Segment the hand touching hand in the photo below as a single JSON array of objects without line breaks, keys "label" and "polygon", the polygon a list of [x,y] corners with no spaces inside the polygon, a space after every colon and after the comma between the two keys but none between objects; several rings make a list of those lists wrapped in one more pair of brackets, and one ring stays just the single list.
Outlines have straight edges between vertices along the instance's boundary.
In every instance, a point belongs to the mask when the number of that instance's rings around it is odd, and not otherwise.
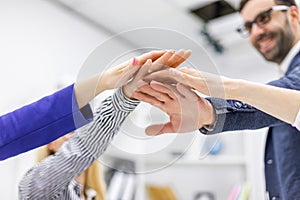
[{"label": "hand touching hand", "polygon": [[168,85],[163,84],[158,82],[152,81],[150,84],[144,83],[140,86],[138,90],[133,93],[133,97],[137,99],[148,103],[159,108],[168,114],[170,121],[164,124],[158,124],[152,125],[146,128],[146,133],[149,135],[158,135],[166,133],[173,133],[177,132],[181,133],[186,132],[190,132],[198,129],[207,124],[211,124],[214,120],[214,113],[212,105],[206,100],[201,98],[190,89],[181,84],[177,84],[176,87]]},{"label": "hand touching hand", "polygon": [[[78,104],[80,108],[87,104],[88,102],[103,91],[106,90],[115,88],[120,87],[127,83],[131,80],[133,76],[142,65],[144,65],[147,60],[150,59],[154,61],[158,60],[158,64],[160,63],[166,65],[170,65],[172,68],[186,60],[186,58],[190,56],[191,52],[189,51],[180,51],[176,54],[172,55],[165,51],[151,51],[153,52],[146,53],[133,59],[127,61],[115,67],[110,69],[99,75],[96,75],[88,79],[78,82],[76,82],[74,88],[75,94]],[[156,68],[153,68],[152,71],[156,71],[157,69],[161,69],[161,65],[157,65]],[[168,54],[170,60],[165,60],[165,58]]]},{"label": "hand touching hand", "polygon": [[178,82],[190,87],[204,94],[209,96],[220,97],[224,98],[224,89],[223,84],[227,83],[226,82],[226,78],[224,77],[208,73],[198,71],[194,69],[190,68],[182,68],[180,69],[167,69],[159,71],[152,73],[144,78],[145,81],[149,82],[152,80],[154,80],[168,84],[174,84]]},{"label": "hand touching hand", "polygon": [[165,51],[153,51],[146,53],[134,58],[114,67],[104,72],[100,79],[98,84],[100,90],[102,89],[103,90],[112,89],[120,87],[124,85],[129,81],[142,65],[144,65],[149,58],[153,61],[160,60],[166,56],[164,55],[169,54],[169,53]]},{"label": "hand touching hand", "polygon": [[181,50],[177,52],[173,51],[168,51],[161,56],[161,57],[156,60],[152,62],[151,60],[146,62],[146,64],[139,68],[139,70],[132,80],[127,84],[123,87],[123,91],[126,96],[130,98],[132,97],[132,94],[134,90],[138,87],[138,81],[143,79],[144,77],[150,73],[151,73],[167,68],[174,68],[181,64],[183,62],[191,55],[191,51],[187,51]]}]

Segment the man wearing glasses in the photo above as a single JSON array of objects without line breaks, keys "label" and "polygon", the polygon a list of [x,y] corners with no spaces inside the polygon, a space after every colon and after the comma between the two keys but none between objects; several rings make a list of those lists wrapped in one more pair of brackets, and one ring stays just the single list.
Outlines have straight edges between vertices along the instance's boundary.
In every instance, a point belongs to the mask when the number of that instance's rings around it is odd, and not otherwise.
[{"label": "man wearing glasses", "polygon": [[[294,127],[253,108],[250,108],[244,104],[237,101],[229,101],[221,103],[218,99],[210,99],[216,114],[215,119],[210,128],[201,127],[201,131],[208,134],[234,130],[255,129],[265,127],[270,127],[267,138],[265,150],[265,169],[266,187],[268,199],[276,200],[281,199],[285,200],[300,199],[300,132]],[[238,30],[244,37],[248,36],[251,43],[264,58],[268,61],[278,63],[281,79],[268,83],[274,86],[293,89],[300,90],[300,36],[299,11],[294,0],[242,0],[240,4],[240,10],[244,23]],[[227,109],[223,108],[225,104]]]},{"label": "man wearing glasses", "polygon": [[[211,127],[207,128],[207,126],[200,127],[200,131],[206,134],[212,134],[227,131],[249,129],[256,129],[264,127],[270,127],[267,138],[265,152],[265,169],[266,187],[268,199],[276,200],[279,199],[289,200],[294,199],[300,199],[300,132],[294,127],[253,108],[248,107],[247,105],[237,101],[220,101],[220,99],[210,99],[215,111],[210,113],[217,113],[215,117],[215,121],[211,123]],[[293,89],[300,90],[300,36],[299,11],[294,0],[242,0],[240,4],[240,11],[245,23],[237,29],[244,37],[248,36],[251,43],[263,57],[267,60],[278,64],[281,78],[268,84],[276,86]]]},{"label": "man wearing glasses", "polygon": [[[299,11],[294,0],[242,0],[240,4],[240,11],[245,23],[237,30],[244,36],[248,36],[252,44],[263,57],[268,61],[277,63],[279,67],[280,79],[269,83],[274,86],[298,90],[300,90],[300,36]],[[245,109],[232,106],[238,109],[236,112],[229,112],[226,117],[225,123],[221,130],[213,130],[213,132],[217,132],[229,130],[244,129],[248,128],[252,129],[269,126],[265,152],[265,167],[266,189],[270,200],[281,199],[287,200],[292,199],[300,199],[300,160],[299,156],[300,150],[300,132],[291,126],[264,114],[261,112],[248,110],[245,114],[241,113]],[[234,128],[229,125],[234,119],[237,122]],[[215,107],[216,111],[219,108]],[[216,128],[218,126],[216,121]]]},{"label": "man wearing glasses", "polygon": [[[265,127],[270,127],[266,143],[265,156],[265,175],[266,181],[267,199],[278,200],[289,200],[300,199],[300,132],[294,127],[239,101],[210,98],[210,99],[199,101],[200,115],[199,123],[197,125],[201,132],[205,134],[213,134],[227,131],[251,129],[257,129]],[[240,11],[245,23],[237,29],[244,37],[247,36],[252,44],[267,61],[278,63],[281,78],[268,84],[279,87],[300,90],[300,34],[299,11],[294,0],[242,0],[240,4]],[[170,120],[167,124],[173,127],[182,127],[178,132],[188,132],[186,128],[191,120],[187,120],[191,115],[195,115],[197,111],[193,111],[194,107],[185,105],[184,114],[179,109],[180,120],[176,121],[173,113],[176,113],[174,105],[170,105],[166,102],[161,103],[160,108],[167,112],[169,109]],[[153,97],[159,101],[165,95],[169,95],[170,91],[157,91],[147,90],[142,91],[151,98],[143,100],[150,103]],[[155,133],[148,128],[148,134],[162,134],[168,132],[157,125]],[[180,100],[184,98],[177,95],[176,100],[179,108],[180,106]]]}]

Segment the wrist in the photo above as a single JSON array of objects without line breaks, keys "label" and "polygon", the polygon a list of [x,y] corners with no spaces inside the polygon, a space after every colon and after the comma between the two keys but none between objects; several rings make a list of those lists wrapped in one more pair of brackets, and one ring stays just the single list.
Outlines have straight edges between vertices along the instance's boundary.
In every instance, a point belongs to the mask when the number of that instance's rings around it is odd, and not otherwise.
[{"label": "wrist", "polygon": [[96,76],[97,82],[96,81],[97,85],[95,93],[95,97],[96,96],[106,90],[110,89],[108,85],[107,84],[106,75],[104,74],[106,73],[102,74]]},{"label": "wrist", "polygon": [[133,91],[130,86],[131,85],[126,85],[122,87],[122,91],[124,96],[128,98],[132,98],[132,95]]},{"label": "wrist", "polygon": [[205,134],[208,134],[214,130],[216,125],[216,120],[217,118],[215,110],[213,106],[209,103],[212,109],[211,113],[211,117],[209,118],[208,122],[207,122],[203,124],[199,124],[199,125],[198,129],[201,130],[199,131]]},{"label": "wrist", "polygon": [[214,108],[212,104],[208,101],[206,100],[207,107],[207,111],[209,114],[207,118],[207,120],[204,124],[204,125],[209,126],[213,125],[214,124],[215,124],[216,117],[216,113]]},{"label": "wrist", "polygon": [[199,110],[201,110],[199,123],[198,126],[199,129],[203,127],[204,126],[214,126],[216,119],[216,112],[213,106],[208,100],[204,99],[203,98],[204,104],[204,106],[203,107],[203,103],[199,102]]},{"label": "wrist", "polygon": [[233,99],[240,100],[241,97],[242,99],[243,93],[242,84],[243,86],[244,82],[245,81],[237,79],[223,78],[224,87],[225,91],[225,99]]}]

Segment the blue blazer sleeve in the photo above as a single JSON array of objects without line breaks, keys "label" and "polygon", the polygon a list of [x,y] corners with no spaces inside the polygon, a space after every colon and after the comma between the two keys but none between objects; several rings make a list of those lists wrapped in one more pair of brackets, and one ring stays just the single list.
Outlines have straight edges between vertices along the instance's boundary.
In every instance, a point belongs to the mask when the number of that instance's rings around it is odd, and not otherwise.
[{"label": "blue blazer sleeve", "polygon": [[[275,126],[283,124],[284,122],[265,113],[240,101],[232,100],[226,100],[215,98],[211,98],[207,99],[212,103],[216,111],[216,122],[215,126],[213,130],[209,131],[205,129],[200,129],[201,132],[207,134],[211,134],[228,131],[241,130],[249,129],[249,130]],[[292,89],[296,90],[300,90],[300,63],[299,63],[291,69],[285,76],[280,79],[273,81],[268,84],[273,86]]]},{"label": "blue blazer sleeve", "polygon": [[93,116],[90,106],[88,105],[80,109],[79,108],[74,94],[73,85],[71,85],[49,96],[43,98],[35,102],[0,117],[0,161],[46,144],[86,124],[92,120]]}]

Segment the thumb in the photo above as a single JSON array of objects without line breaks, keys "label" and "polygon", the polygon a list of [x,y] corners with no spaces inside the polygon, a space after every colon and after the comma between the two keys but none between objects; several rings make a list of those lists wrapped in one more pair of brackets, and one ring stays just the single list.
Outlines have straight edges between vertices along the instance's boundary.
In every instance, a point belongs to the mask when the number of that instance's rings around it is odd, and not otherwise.
[{"label": "thumb", "polygon": [[[116,70],[111,71],[114,73],[118,72],[117,76],[118,80],[114,80],[116,81],[116,87],[118,87],[122,86],[128,82],[134,75],[138,70],[141,67],[136,63],[138,62],[137,58],[133,58],[133,60],[128,62],[125,66],[118,67],[120,68]],[[115,71],[117,72],[114,72]]]}]

